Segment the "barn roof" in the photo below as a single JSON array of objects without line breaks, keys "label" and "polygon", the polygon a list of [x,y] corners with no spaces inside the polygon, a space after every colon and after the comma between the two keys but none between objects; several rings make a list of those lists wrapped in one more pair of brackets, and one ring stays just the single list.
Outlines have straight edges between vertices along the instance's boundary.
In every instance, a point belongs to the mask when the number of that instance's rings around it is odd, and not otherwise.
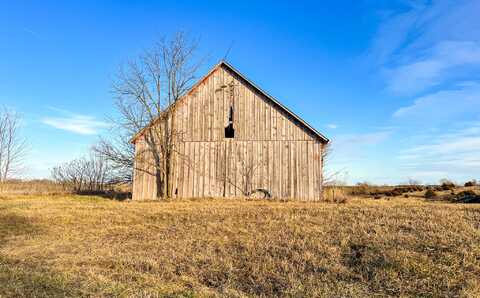
[{"label": "barn roof", "polygon": [[[321,141],[325,143],[329,142],[329,139],[315,129],[296,114],[285,106],[282,103],[259,87],[240,72],[236,69],[230,64],[224,60],[222,60],[212,68],[209,72],[190,88],[190,90],[181,98],[177,101],[180,101],[191,93],[193,92],[193,90],[209,77],[215,70],[223,66],[227,68],[245,81],[260,93],[266,97],[270,100],[277,106],[301,124],[320,139]],[[148,127],[149,127],[154,123],[151,123],[142,129],[136,134],[131,138],[130,142],[134,143],[136,139],[142,135]]]}]

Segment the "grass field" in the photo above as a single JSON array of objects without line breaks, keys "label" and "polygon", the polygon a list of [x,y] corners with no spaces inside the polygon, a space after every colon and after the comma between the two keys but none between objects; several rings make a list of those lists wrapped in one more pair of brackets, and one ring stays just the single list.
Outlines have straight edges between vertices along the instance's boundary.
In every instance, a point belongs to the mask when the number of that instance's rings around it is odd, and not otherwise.
[{"label": "grass field", "polygon": [[116,202],[95,197],[18,195],[0,197],[0,297],[103,296],[184,297],[227,296],[231,297],[254,296],[339,297],[404,296],[441,297],[451,296],[480,297],[480,205],[430,202],[415,198],[398,198],[390,200],[353,199],[343,204],[208,199],[165,202]]}]

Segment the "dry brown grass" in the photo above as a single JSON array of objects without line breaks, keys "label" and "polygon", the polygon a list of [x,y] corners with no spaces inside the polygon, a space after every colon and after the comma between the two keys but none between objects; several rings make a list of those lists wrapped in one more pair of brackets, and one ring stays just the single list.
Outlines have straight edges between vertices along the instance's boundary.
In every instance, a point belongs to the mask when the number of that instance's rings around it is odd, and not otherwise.
[{"label": "dry brown grass", "polygon": [[[40,179],[38,180],[12,180],[4,182],[0,182],[0,196],[13,195],[23,196],[26,195],[41,195],[45,196],[66,195],[71,195],[75,194],[74,189],[72,185],[63,185],[47,179]],[[119,184],[115,185],[109,185],[105,191],[98,191],[97,194],[102,194],[102,196],[114,199],[123,199],[131,197],[131,185],[127,184]]]},{"label": "dry brown grass", "polygon": [[31,180],[27,181],[15,180],[3,182],[0,183],[0,195],[12,194],[21,195],[34,195],[32,194],[41,195],[70,194],[71,190],[66,189],[61,185],[49,180]]},{"label": "dry brown grass", "polygon": [[90,197],[68,196],[10,196],[0,198],[0,297],[37,296],[180,296],[184,297],[227,296],[365,297],[378,296],[442,297],[451,296],[478,297],[480,293],[480,206],[429,202],[413,199],[378,200],[352,199],[343,204],[206,199],[165,202],[119,202]]}]

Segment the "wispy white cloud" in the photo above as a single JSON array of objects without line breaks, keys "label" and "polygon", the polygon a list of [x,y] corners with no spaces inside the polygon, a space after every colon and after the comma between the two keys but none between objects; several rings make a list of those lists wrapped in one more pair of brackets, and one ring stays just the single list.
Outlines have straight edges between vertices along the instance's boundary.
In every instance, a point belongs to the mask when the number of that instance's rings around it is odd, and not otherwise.
[{"label": "wispy white cloud", "polygon": [[400,13],[391,13],[381,26],[369,52],[374,65],[383,79],[387,90],[411,103],[403,104],[392,113],[392,119],[399,128],[399,138],[398,148],[405,148],[391,154],[398,157],[393,163],[399,176],[414,178],[430,182],[446,177],[459,180],[475,178],[480,171],[480,123],[471,121],[478,118],[480,111],[480,23],[478,17],[480,2],[475,0],[461,0],[457,1],[426,1],[419,5],[411,5],[407,10]]},{"label": "wispy white cloud", "polygon": [[371,133],[352,134],[340,136],[337,137],[337,142],[338,146],[351,145],[355,146],[364,145],[374,145],[380,143],[388,138],[391,134],[391,130],[384,130],[386,131],[370,132]]},{"label": "wispy white cloud", "polygon": [[398,119],[419,120],[433,124],[439,121],[447,121],[459,116],[465,117],[471,114],[474,116],[480,111],[480,83],[474,82],[465,82],[458,84],[453,89],[443,90],[422,96],[415,99],[411,105],[399,108],[394,112],[393,117]]},{"label": "wispy white cloud", "polygon": [[108,124],[104,122],[98,120],[94,117],[85,115],[75,114],[63,110],[53,109],[67,115],[60,117],[45,117],[41,119],[41,122],[45,124],[53,127],[59,129],[83,135],[94,135],[99,133],[103,129],[107,128]]},{"label": "wispy white cloud", "polygon": [[421,91],[437,85],[441,83],[450,76],[453,69],[464,66],[480,65],[480,43],[468,41],[442,41],[427,51],[430,52],[424,57],[388,70],[388,88],[392,91],[398,94],[409,94]]},{"label": "wispy white cloud", "polygon": [[28,34],[38,39],[40,39],[39,34],[35,31],[28,28],[24,28],[23,31]]},{"label": "wispy white cloud", "polygon": [[339,172],[344,175],[343,179],[348,183],[354,183],[371,179],[377,183],[381,182],[385,182],[385,170],[384,165],[381,161],[380,155],[384,152],[386,145],[394,131],[389,127],[382,127],[369,132],[365,132],[353,134],[336,135],[332,139],[330,154],[327,158],[326,169],[327,173],[334,173]]},{"label": "wispy white cloud", "polygon": [[388,139],[393,132],[390,130],[381,130],[379,131],[355,134],[339,135],[334,138],[332,142],[331,156],[333,163],[340,167],[352,167],[354,163],[364,160],[365,156],[372,153],[372,148],[382,143]]},{"label": "wispy white cloud", "polygon": [[425,139],[424,142],[413,146],[402,151],[398,158],[403,169],[415,176],[420,173],[428,173],[432,174],[430,178],[441,179],[440,175],[460,180],[464,180],[474,178],[479,178],[474,175],[480,175],[480,122],[475,123],[467,123],[467,126],[461,129],[452,130],[436,136],[431,136],[430,139]]},{"label": "wispy white cloud", "polygon": [[403,46],[408,36],[426,9],[426,5],[421,5],[419,6],[410,6],[406,12],[399,13],[395,12],[382,12],[383,20],[373,40],[372,44],[367,53],[367,56],[371,62],[378,66],[381,66],[390,62],[395,55],[399,48]]},{"label": "wispy white cloud", "polygon": [[480,11],[480,2],[475,0],[461,0],[457,1],[435,1],[418,4],[418,1],[410,2],[410,6],[405,12],[388,14],[378,30],[368,54],[373,64],[380,68],[386,80],[387,89],[399,95],[409,95],[417,93],[438,85],[458,75],[462,75],[462,67],[480,67],[480,22],[478,22],[478,11]]},{"label": "wispy white cloud", "polygon": [[332,124],[327,124],[327,127],[331,129],[335,129],[339,126],[336,124],[330,123]]}]

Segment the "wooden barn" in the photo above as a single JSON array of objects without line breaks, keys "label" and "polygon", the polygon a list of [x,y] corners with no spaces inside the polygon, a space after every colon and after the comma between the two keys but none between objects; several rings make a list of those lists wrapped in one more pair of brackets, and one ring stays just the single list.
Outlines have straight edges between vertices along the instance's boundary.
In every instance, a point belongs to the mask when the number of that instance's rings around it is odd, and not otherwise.
[{"label": "wooden barn", "polygon": [[[320,200],[322,192],[322,151],[329,140],[274,98],[262,90],[233,67],[225,61],[221,61],[205,76],[191,88],[189,92],[175,103],[174,120],[175,129],[182,132],[182,137],[175,146],[176,152],[172,164],[172,196],[185,198],[198,197],[237,197],[249,195],[255,190],[267,191],[273,198],[289,198],[301,200]],[[140,162],[136,161],[133,186],[133,200],[156,199],[157,188],[156,177],[141,170]],[[132,141],[137,153],[146,146],[140,132]]]}]

